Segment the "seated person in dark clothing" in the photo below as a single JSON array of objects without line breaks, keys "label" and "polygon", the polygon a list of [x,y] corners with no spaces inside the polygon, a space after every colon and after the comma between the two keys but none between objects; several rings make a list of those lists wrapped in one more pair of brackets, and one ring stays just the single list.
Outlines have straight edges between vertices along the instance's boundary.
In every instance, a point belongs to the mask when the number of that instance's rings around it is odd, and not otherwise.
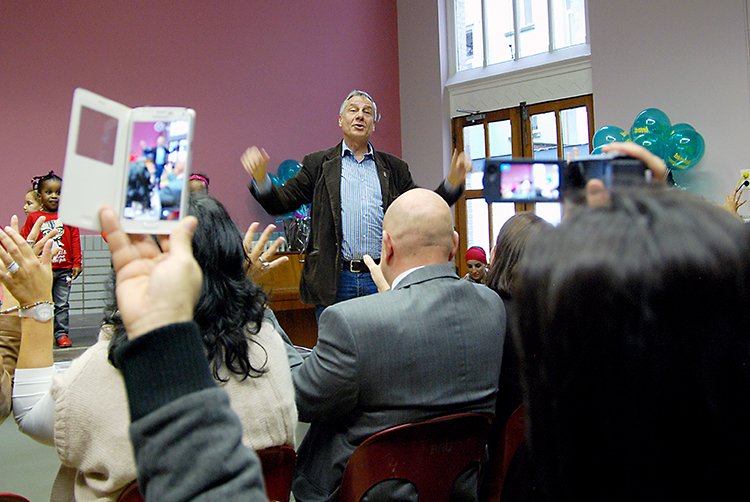
[{"label": "seated person in dark clothing", "polygon": [[512,300],[514,288],[516,284],[516,267],[524,253],[528,242],[545,230],[553,228],[548,222],[531,212],[519,212],[506,221],[498,235],[493,254],[492,264],[487,275],[486,285],[502,298],[509,319],[504,346],[497,406],[495,417],[494,429],[502,429],[506,421],[523,400],[521,386],[518,354],[511,331],[512,327]]},{"label": "seated person in dark clothing", "polygon": [[750,463],[750,341],[744,311],[750,301],[750,234],[742,223],[715,205],[681,191],[653,188],[634,192],[612,192],[609,201],[594,209],[578,208],[561,225],[530,244],[519,266],[519,280],[514,296],[528,397],[530,457],[536,488],[533,500],[749,500],[750,490],[746,477]]},{"label": "seated person in dark clothing", "polygon": [[[508,320],[502,358],[495,417],[488,442],[489,461],[485,467],[481,496],[487,497],[501,490],[504,495],[508,493],[509,485],[514,483],[509,474],[501,488],[499,476],[506,452],[500,450],[500,439],[510,416],[523,402],[519,357],[517,343],[512,332],[514,310],[512,303],[513,292],[517,286],[516,271],[517,265],[522,257],[529,241],[535,238],[543,238],[544,231],[553,228],[548,222],[531,212],[519,212],[507,220],[499,232],[493,251],[492,264],[487,274],[486,285],[502,298]],[[515,463],[518,457],[513,456]],[[523,472],[519,476],[523,476],[527,473]]]},{"label": "seated person in dark clothing", "polygon": [[129,166],[128,185],[126,195],[126,202],[125,207],[132,207],[134,202],[139,204],[141,209],[151,209],[150,199],[152,187],[150,179],[150,175],[143,161],[132,161]]}]

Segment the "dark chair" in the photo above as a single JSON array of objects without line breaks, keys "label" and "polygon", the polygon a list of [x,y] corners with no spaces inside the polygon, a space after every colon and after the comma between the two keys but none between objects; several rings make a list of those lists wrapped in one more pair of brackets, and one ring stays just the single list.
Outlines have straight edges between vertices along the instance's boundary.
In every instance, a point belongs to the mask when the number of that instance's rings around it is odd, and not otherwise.
[{"label": "dark chair", "polygon": [[[275,446],[256,451],[260,459],[263,476],[265,481],[267,498],[272,502],[288,502],[290,497],[292,479],[296,461],[296,453],[292,447],[286,446]],[[143,502],[144,500],[138,488],[137,481],[132,481],[118,497],[117,502]]]},{"label": "dark chair", "polygon": [[17,494],[7,493],[0,493],[0,502],[31,502],[26,498]]},{"label": "dark chair", "polygon": [[480,492],[480,502],[499,502],[504,484],[512,461],[520,445],[524,442],[526,429],[525,418],[525,404],[521,404],[510,416],[498,438],[497,443],[489,445],[490,457],[483,473],[483,482]]},{"label": "dark chair", "polygon": [[126,487],[117,499],[117,502],[145,502],[139,490],[137,483],[137,481],[133,481]]},{"label": "dark chair", "polygon": [[267,496],[271,502],[289,502],[292,480],[296,462],[296,452],[292,447],[286,446],[276,446],[256,451],[261,461],[263,475],[265,482]]},{"label": "dark chair", "polygon": [[448,502],[454,481],[464,470],[473,465],[478,466],[482,460],[491,423],[491,415],[476,413],[460,413],[416,423],[407,424],[391,428],[376,434],[364,441],[353,453],[346,466],[338,496],[338,502],[358,502],[367,490],[379,482],[390,479],[404,479],[416,485],[419,500],[432,502]]}]

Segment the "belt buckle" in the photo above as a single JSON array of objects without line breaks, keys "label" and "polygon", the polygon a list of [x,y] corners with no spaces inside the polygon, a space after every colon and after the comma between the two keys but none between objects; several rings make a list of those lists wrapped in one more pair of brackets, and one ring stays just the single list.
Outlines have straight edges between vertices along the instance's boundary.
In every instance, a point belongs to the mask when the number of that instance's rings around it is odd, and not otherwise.
[{"label": "belt buckle", "polygon": [[353,273],[361,273],[365,268],[366,270],[366,266],[363,260],[351,260],[349,263],[349,271]]}]

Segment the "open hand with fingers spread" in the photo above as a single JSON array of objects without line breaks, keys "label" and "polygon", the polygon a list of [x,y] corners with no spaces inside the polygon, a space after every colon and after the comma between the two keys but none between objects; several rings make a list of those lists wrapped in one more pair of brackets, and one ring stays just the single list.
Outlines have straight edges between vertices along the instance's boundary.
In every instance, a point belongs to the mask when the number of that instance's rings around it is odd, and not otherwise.
[{"label": "open hand with fingers spread", "polygon": [[[46,217],[40,216],[34,223],[26,239],[27,244],[32,247],[35,255],[39,256],[41,253],[46,242],[56,237],[59,232],[57,228],[55,228],[40,238],[39,237],[43,223],[46,221]],[[19,233],[18,217],[15,214],[11,218],[10,227]],[[53,241],[52,248],[52,256],[54,257],[60,249]]]},{"label": "open hand with fingers spread", "polygon": [[285,242],[284,237],[279,237],[271,244],[267,250],[264,249],[270,235],[277,227],[270,223],[264,230],[259,238],[258,242],[253,245],[254,236],[260,224],[254,221],[249,227],[243,240],[243,245],[248,258],[248,276],[255,282],[272,269],[288,261],[288,257],[284,256],[278,258],[271,261],[279,246]]},{"label": "open hand with fingers spread", "polygon": [[118,305],[128,336],[132,339],[166,325],[193,320],[193,312],[202,284],[202,271],[193,255],[191,240],[197,224],[197,219],[191,215],[182,219],[174,229],[167,240],[160,241],[161,251],[150,235],[127,235],[121,228],[115,211],[108,206],[99,211],[102,227],[107,236],[114,269],[117,274],[116,293]]},{"label": "open hand with fingers spread", "polygon": [[743,192],[742,190],[735,190],[731,196],[729,193],[725,193],[726,198],[726,202],[723,206],[726,210],[735,215],[742,218],[738,213],[738,209],[748,201],[746,200],[741,200]]},{"label": "open hand with fingers spread", "polygon": [[50,302],[52,297],[52,286],[51,253],[52,243],[48,238],[44,242],[41,257],[37,257],[36,253],[18,232],[17,218],[14,216],[11,221],[11,225],[0,231],[0,281],[16,299],[21,307],[32,305],[39,302]]}]

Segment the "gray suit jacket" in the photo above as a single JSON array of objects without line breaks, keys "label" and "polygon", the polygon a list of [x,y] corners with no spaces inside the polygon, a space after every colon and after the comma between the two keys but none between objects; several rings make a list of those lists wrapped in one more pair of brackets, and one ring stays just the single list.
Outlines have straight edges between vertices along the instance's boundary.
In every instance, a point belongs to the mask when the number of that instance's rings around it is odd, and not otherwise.
[{"label": "gray suit jacket", "polygon": [[320,317],[318,341],[311,355],[293,371],[299,419],[312,424],[298,451],[298,460],[293,489],[296,499],[304,502],[335,499],[345,465],[355,448],[372,435],[389,427],[452,413],[471,411],[494,413],[506,323],[504,307],[499,297],[490,288],[459,279],[452,264],[429,266],[413,271],[393,290],[336,304],[327,308]]}]

